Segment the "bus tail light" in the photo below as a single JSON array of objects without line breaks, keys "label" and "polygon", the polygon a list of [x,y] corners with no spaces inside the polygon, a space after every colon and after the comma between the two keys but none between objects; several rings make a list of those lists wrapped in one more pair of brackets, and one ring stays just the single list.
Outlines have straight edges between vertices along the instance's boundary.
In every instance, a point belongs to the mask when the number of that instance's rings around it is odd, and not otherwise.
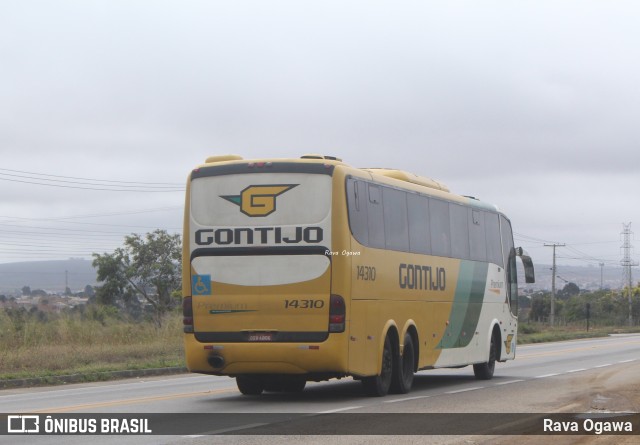
[{"label": "bus tail light", "polygon": [[341,296],[332,294],[330,297],[329,329],[329,333],[340,333],[345,331],[346,311],[345,301]]},{"label": "bus tail light", "polygon": [[184,297],[183,302],[183,329],[184,333],[194,333],[193,318],[192,297],[190,296],[188,297]]}]

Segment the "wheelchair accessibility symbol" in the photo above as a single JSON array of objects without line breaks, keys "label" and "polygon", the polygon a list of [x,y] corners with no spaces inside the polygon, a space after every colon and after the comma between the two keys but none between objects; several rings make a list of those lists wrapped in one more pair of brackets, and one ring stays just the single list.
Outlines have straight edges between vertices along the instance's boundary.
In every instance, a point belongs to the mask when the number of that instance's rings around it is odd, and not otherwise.
[{"label": "wheelchair accessibility symbol", "polygon": [[211,275],[192,275],[192,295],[196,296],[211,295]]}]

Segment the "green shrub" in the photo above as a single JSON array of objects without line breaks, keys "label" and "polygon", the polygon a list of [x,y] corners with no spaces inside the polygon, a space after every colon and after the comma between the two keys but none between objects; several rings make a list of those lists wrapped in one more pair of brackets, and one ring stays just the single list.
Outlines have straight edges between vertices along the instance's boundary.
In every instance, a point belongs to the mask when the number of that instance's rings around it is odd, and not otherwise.
[{"label": "green shrub", "polygon": [[0,379],[19,377],[30,377],[83,372],[171,366],[183,366],[183,355],[181,314],[174,312],[170,313],[160,328],[152,321],[127,321],[109,308],[99,307],[90,307],[84,311],[72,311],[65,313],[50,313],[44,318],[36,311],[8,310],[0,311]]}]

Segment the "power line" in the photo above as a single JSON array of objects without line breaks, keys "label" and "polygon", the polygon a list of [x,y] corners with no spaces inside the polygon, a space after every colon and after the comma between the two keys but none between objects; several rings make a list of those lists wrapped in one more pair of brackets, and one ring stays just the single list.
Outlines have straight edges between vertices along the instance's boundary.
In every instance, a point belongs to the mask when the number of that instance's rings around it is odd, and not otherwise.
[{"label": "power line", "polygon": [[[5,256],[25,255],[32,248],[58,248],[63,255],[71,249],[79,253],[81,248],[84,255],[96,252],[112,251],[121,246],[125,236],[131,235],[131,231],[140,232],[141,228],[145,231],[158,228],[158,226],[143,226],[86,222],[64,220],[56,218],[28,218],[3,216],[11,221],[0,221],[0,257]],[[78,225],[101,226],[129,229],[116,232],[92,231],[81,230],[57,225],[35,226],[20,224],[19,221],[47,221],[67,225]],[[64,218],[77,218],[115,216],[171,210],[177,207],[150,208],[132,212],[117,212],[87,215],[68,216]],[[9,247],[22,247],[22,254],[15,251],[8,252]],[[169,231],[180,231],[177,227],[163,229]],[[15,227],[21,230],[8,230],[9,227]],[[14,222],[18,224],[6,224]]]},{"label": "power line", "polygon": [[[0,271],[0,274],[20,274],[31,275],[35,272],[30,270],[28,271],[13,270],[9,271]],[[70,271],[69,274],[71,276],[76,276],[81,275],[88,276],[92,276],[95,274],[91,272],[78,272]],[[37,271],[37,275],[61,275],[61,272],[51,272]]]},{"label": "power line", "polygon": [[553,243],[553,241],[551,241],[543,239],[530,236],[516,232],[513,232],[515,238],[517,238],[529,241],[533,241],[543,243]]},{"label": "power line", "polygon": [[[87,190],[101,191],[124,192],[135,192],[152,193],[175,192],[184,192],[185,188],[165,189],[133,189],[111,188],[85,187],[78,186],[74,186],[58,184],[48,184],[39,182],[27,181],[15,179],[4,178],[0,177],[0,180],[5,181],[37,185],[64,188]],[[104,184],[105,187],[109,184]]]},{"label": "power line", "polygon": [[[52,230],[56,231],[77,232],[91,233],[110,234],[123,234],[124,232],[103,231],[93,230],[86,230],[74,228],[67,228],[35,226],[28,226],[13,224],[8,224],[0,221],[0,226],[9,227],[15,227],[25,229],[23,228],[35,229]],[[153,228],[158,228],[157,226]],[[173,230],[178,230],[174,228]]]},{"label": "power line", "polygon": [[[129,228],[152,229],[159,228],[156,226],[149,226],[129,225],[117,224],[99,223],[89,222],[67,221],[59,221],[65,224],[74,224],[96,226],[118,227]],[[55,222],[60,220],[55,220],[32,218],[22,218],[14,217],[13,219],[29,221],[46,221]],[[170,227],[166,230],[180,230],[180,227]],[[6,220],[1,222],[7,222]],[[12,220],[8,222],[13,222]]]},{"label": "power line", "polygon": [[529,248],[542,247],[555,244],[560,247],[566,247],[568,251],[573,255],[571,256],[565,256],[556,254],[556,258],[561,259],[565,259],[581,261],[591,264],[593,263],[598,264],[603,261],[607,262],[609,264],[618,264],[618,260],[606,260],[602,257],[595,257],[572,246],[580,245],[603,244],[609,244],[616,241],[593,242],[579,243],[574,243],[570,245],[563,244],[560,246],[560,243],[554,242],[515,232],[514,233],[514,239],[528,242],[543,243],[536,246],[529,246]]},{"label": "power line", "polygon": [[128,184],[151,185],[160,185],[181,186],[185,185],[182,183],[175,183],[153,182],[122,181],[118,180],[110,180],[78,177],[57,175],[42,173],[31,172],[19,170],[8,169],[4,168],[0,168],[0,171],[7,171],[15,173],[21,173],[31,175],[43,176],[57,178],[73,179],[77,180],[97,182],[120,184]]},{"label": "power line", "polygon": [[[56,179],[51,179],[47,178],[13,174],[0,172],[0,175],[27,179],[31,179],[41,181],[46,181],[56,183],[78,184],[83,185],[96,185],[112,187],[112,183],[100,183],[76,181]],[[119,187],[134,188],[138,188],[142,186],[141,184],[130,185],[124,184],[120,182],[113,184]],[[163,189],[168,188],[172,188],[179,187],[174,185],[170,186],[166,185],[157,185],[151,186],[146,184],[145,187],[158,188]],[[46,184],[46,183],[42,185],[53,185],[51,184]]]},{"label": "power line", "polygon": [[75,219],[92,218],[113,216],[132,215],[137,214],[157,212],[161,211],[182,209],[182,206],[169,206],[165,207],[148,209],[143,209],[134,211],[102,213],[82,215],[67,216],[51,218],[26,218],[4,215],[0,215],[0,217],[14,219],[45,221],[63,221],[69,219]]},{"label": "power line", "polygon": [[[70,241],[74,241],[83,242],[87,241],[94,242],[98,241],[107,242],[116,242],[133,233],[131,231],[113,232],[97,232],[74,229],[51,228],[52,231],[33,230],[29,231],[5,230],[0,230],[0,240],[4,240],[10,242],[20,241],[21,242],[30,240],[36,242],[46,241],[47,242],[59,242],[66,243]],[[68,232],[58,232],[65,229]],[[29,230],[29,227],[24,228]]]},{"label": "power line", "polygon": [[63,249],[63,250],[56,248],[56,250],[52,250],[49,248],[42,249],[38,248],[39,249],[3,249],[2,253],[18,253],[18,254],[31,252],[33,253],[44,252],[48,252],[67,255],[74,254],[91,255],[95,249]]},{"label": "power line", "polygon": [[615,265],[619,264],[618,261],[610,260],[602,260],[594,262],[593,260],[583,258],[583,257],[566,256],[562,255],[556,255],[557,260],[558,259],[565,259],[570,260],[581,261],[590,264],[600,264],[600,262],[605,263],[609,265]]},{"label": "power line", "polygon": [[600,241],[592,242],[576,243],[572,243],[573,246],[589,245],[600,244],[613,244],[618,242],[617,240],[613,240],[611,241]]},{"label": "power line", "polygon": [[575,255],[577,255],[580,257],[576,258],[571,258],[591,263],[599,263],[603,261],[603,259],[594,257],[570,245],[566,245],[565,248]]},{"label": "power line", "polygon": [[[32,242],[24,242],[21,240],[16,240],[0,241],[0,245],[6,246],[27,247],[55,247],[61,245],[55,240],[48,239],[49,242],[40,243],[35,240],[29,240]],[[65,246],[75,246],[86,247],[88,243],[86,242],[75,242],[66,240],[62,240]],[[114,240],[111,242],[116,243],[116,241]],[[12,241],[20,241],[18,242],[10,242]]]}]

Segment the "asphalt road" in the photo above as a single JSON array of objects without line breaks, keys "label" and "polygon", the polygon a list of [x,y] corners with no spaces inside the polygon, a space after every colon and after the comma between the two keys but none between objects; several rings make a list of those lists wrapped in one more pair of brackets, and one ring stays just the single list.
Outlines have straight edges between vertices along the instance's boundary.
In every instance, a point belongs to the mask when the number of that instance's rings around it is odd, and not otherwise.
[{"label": "asphalt road", "polygon": [[[194,375],[146,378],[102,383],[78,384],[54,387],[4,390],[0,392],[0,412],[41,414],[58,413],[157,413],[168,424],[180,413],[234,413],[228,428],[215,427],[212,431],[227,432],[258,424],[271,426],[271,416],[277,413],[308,413],[307,422],[312,422],[314,418],[325,419],[320,413],[371,413],[376,425],[389,418],[389,432],[395,435],[394,422],[403,419],[402,413],[539,413],[570,412],[639,412],[640,407],[640,335],[618,335],[605,338],[522,346],[517,349],[517,360],[498,365],[493,380],[481,381],[475,379],[471,368],[423,371],[417,374],[410,394],[373,398],[364,396],[359,382],[348,379],[309,384],[302,394],[265,393],[258,397],[242,396],[236,389],[235,381],[229,378]],[[122,442],[139,444],[172,443],[195,445],[203,443],[341,443],[356,444],[388,441],[389,436],[300,436],[306,432],[302,430],[286,436],[247,436],[211,435],[212,427],[205,422],[197,423],[186,433],[170,436],[21,436],[0,436],[0,443],[73,444]],[[481,443],[487,436],[427,436],[401,436],[401,443]],[[287,424],[278,418],[276,425]]]}]

